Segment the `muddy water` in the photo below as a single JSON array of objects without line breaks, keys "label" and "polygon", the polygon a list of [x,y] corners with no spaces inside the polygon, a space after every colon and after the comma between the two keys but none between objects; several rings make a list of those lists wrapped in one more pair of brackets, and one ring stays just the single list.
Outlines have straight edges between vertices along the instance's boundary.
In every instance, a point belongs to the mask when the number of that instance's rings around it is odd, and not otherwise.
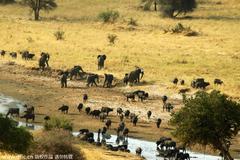
[{"label": "muddy water", "polygon": [[[128,141],[128,146],[131,152],[135,154],[135,151],[137,147],[141,147],[143,150],[142,155],[148,160],[163,160],[163,158],[157,156],[156,147],[156,146],[155,142],[153,142],[142,140],[131,138],[129,138]],[[24,112],[25,108],[23,108],[23,103],[10,97],[5,96],[1,94],[0,95],[0,113],[5,114],[7,113],[8,109],[12,107],[16,108],[16,107],[20,108],[20,113]],[[220,160],[221,158],[216,156],[206,155],[199,153],[188,151],[191,157],[191,159],[198,160]],[[23,122],[19,122],[19,126],[24,126],[30,129],[36,130],[38,129],[42,129],[43,127],[39,125],[31,124],[27,124]],[[117,137],[114,135],[112,135],[110,139],[107,140],[107,144],[108,143],[116,146],[115,141]],[[77,132],[73,132],[73,135],[76,136],[79,134]],[[97,138],[97,134],[96,132],[94,137]]]}]

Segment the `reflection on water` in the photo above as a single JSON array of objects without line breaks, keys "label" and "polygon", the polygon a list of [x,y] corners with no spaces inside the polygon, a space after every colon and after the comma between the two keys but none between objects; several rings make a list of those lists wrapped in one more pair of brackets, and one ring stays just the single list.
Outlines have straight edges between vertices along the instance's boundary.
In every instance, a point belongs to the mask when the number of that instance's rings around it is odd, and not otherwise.
[{"label": "reflection on water", "polygon": [[[156,156],[157,154],[156,150],[156,146],[155,142],[153,142],[142,140],[132,138],[128,138],[128,147],[131,152],[135,154],[135,151],[137,147],[141,147],[143,150],[142,155],[148,160],[163,160],[163,158]],[[7,97],[0,94],[0,113],[6,114],[6,113],[8,110],[8,108],[15,107],[16,107],[20,108],[20,112],[23,112],[25,108],[23,108],[23,103],[22,103],[19,101],[15,100],[10,97]],[[220,160],[221,158],[216,156],[206,155],[198,153],[188,151],[191,157],[191,159],[198,160]],[[26,127],[33,130],[41,129],[44,127],[42,126],[29,123],[27,124],[23,122],[18,122],[18,126],[21,126]],[[115,141],[117,137],[116,135],[112,135],[110,139],[107,140],[108,145],[109,144],[116,145]],[[94,133],[94,137],[96,141],[97,139],[97,133]],[[73,135],[76,136],[78,135],[78,132],[73,132]]]}]

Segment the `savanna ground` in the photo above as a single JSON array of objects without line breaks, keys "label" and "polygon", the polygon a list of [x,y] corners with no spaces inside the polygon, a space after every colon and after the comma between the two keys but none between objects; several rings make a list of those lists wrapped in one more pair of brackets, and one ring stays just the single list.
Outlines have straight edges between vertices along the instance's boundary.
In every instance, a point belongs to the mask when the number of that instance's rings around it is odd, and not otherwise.
[{"label": "savanna ground", "polygon": [[[91,1],[85,0],[57,0],[59,7],[50,13],[42,13],[42,21],[36,22],[31,20],[32,17],[28,8],[17,5],[0,6],[0,49],[11,51],[29,50],[37,54],[34,60],[26,62],[19,57],[15,62],[26,67],[37,67],[37,61],[41,51],[48,51],[51,55],[50,64],[53,69],[67,69],[79,64],[86,71],[100,74],[107,73],[112,73],[119,79],[123,78],[124,74],[133,70],[135,66],[143,67],[145,71],[144,79],[145,85],[130,87],[117,87],[113,89],[94,88],[86,89],[84,83],[70,82],[70,89],[60,89],[56,79],[41,77],[21,67],[3,65],[1,69],[0,86],[1,92],[37,106],[38,117],[37,121],[41,122],[44,114],[59,115],[57,108],[63,103],[71,105],[70,115],[66,116],[72,120],[76,130],[83,127],[95,130],[102,126],[102,123],[87,116],[83,113],[78,113],[75,106],[80,102],[83,93],[90,93],[90,101],[87,105],[98,109],[103,106],[127,108],[141,115],[141,119],[145,119],[147,110],[153,110],[153,117],[151,121],[160,116],[163,120],[163,126],[159,131],[154,124],[143,120],[136,128],[129,124],[132,136],[145,139],[156,140],[162,135],[169,135],[171,128],[166,122],[170,117],[168,113],[162,112],[160,96],[167,93],[171,98],[171,102],[179,108],[181,104],[177,92],[180,87],[172,85],[170,81],[175,77],[186,80],[184,88],[189,87],[192,79],[198,77],[203,77],[212,84],[215,77],[223,80],[225,84],[221,87],[212,85],[207,90],[218,89],[239,101],[240,83],[240,2],[233,0],[212,1],[208,0],[202,1],[195,12],[188,15],[193,18],[181,19],[171,19],[161,18],[158,12],[145,12],[138,8],[139,0],[95,0]],[[150,91],[151,99],[143,104],[139,102],[127,103],[121,93],[139,88]],[[199,36],[187,37],[180,34],[163,33],[165,29],[175,26],[179,22],[185,26],[189,26],[194,30],[199,32]],[[121,16],[115,24],[104,24],[97,19],[98,14],[108,9],[118,10]],[[99,53],[105,53],[107,57],[105,70],[97,71],[96,58]],[[109,45],[107,38],[108,34],[116,34],[118,38],[115,45]],[[65,39],[58,42],[54,36],[55,31],[65,31]],[[130,17],[136,19],[138,24],[134,30],[129,29],[128,22]],[[233,140],[233,150],[239,150],[239,137]],[[118,121],[117,117],[113,116],[114,124],[111,130],[113,134]],[[13,61],[10,57],[1,58],[1,62]],[[196,91],[191,89],[191,93]]]}]

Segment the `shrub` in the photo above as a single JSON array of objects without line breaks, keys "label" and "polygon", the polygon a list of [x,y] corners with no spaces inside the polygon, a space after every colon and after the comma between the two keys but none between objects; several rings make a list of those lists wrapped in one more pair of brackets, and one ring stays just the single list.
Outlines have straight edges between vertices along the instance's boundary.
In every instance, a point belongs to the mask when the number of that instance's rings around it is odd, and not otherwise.
[{"label": "shrub", "polygon": [[58,40],[64,40],[64,36],[65,32],[63,31],[56,31],[54,34],[54,35],[57,41]]},{"label": "shrub", "polygon": [[[63,156],[72,156],[72,158],[69,157],[68,159],[79,160],[85,160],[84,155],[79,148],[75,147],[73,143],[74,138],[71,134],[70,132],[63,130],[59,129],[57,130],[45,131],[40,135],[34,139],[34,144],[32,148],[29,152],[28,154],[31,155],[33,155],[32,157],[36,157],[34,155],[48,155],[53,156],[53,159],[58,159],[54,156],[60,155],[60,157]],[[42,159],[45,160],[50,159],[47,157],[45,158]],[[65,159],[63,158],[58,158],[61,159]],[[34,158],[32,159],[36,159],[38,158]]]},{"label": "shrub", "polygon": [[20,153],[26,153],[32,143],[32,140],[33,138],[30,132],[29,132],[24,128],[22,127],[18,128],[16,122],[8,118],[4,118],[1,114],[0,117],[0,149],[13,152]]},{"label": "shrub", "polygon": [[177,24],[173,27],[166,29],[164,29],[165,34],[166,33],[169,32],[174,34],[178,34],[181,33],[185,36],[195,36],[199,35],[198,32],[192,30],[191,27],[182,25],[183,24],[179,23]]},{"label": "shrub", "polygon": [[197,5],[196,4],[196,0],[159,0],[158,2],[160,5],[160,9],[163,15],[164,16],[172,18],[178,16],[180,14],[186,14],[187,12],[191,12],[195,9]]},{"label": "shrub", "polygon": [[110,11],[105,11],[100,13],[98,16],[99,19],[105,23],[114,23],[119,17],[119,12],[118,11],[108,10]]},{"label": "shrub", "polygon": [[110,44],[115,44],[115,40],[117,39],[117,35],[113,34],[109,34],[107,38],[108,38]]},{"label": "shrub", "polygon": [[137,26],[137,20],[136,20],[132,18],[130,18],[128,24],[129,25],[133,26]]},{"label": "shrub", "polygon": [[45,130],[60,129],[69,130],[67,131],[72,131],[73,129],[73,124],[68,120],[62,117],[58,118],[60,117],[52,117],[50,120],[45,122],[44,127]]},{"label": "shrub", "polygon": [[15,3],[15,0],[0,0],[0,4],[6,4]]}]

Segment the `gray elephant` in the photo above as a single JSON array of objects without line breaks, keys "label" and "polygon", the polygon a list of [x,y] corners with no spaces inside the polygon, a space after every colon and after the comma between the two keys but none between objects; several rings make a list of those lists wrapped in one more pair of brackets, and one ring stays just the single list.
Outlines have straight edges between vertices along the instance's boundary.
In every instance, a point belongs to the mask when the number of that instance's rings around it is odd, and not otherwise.
[{"label": "gray elephant", "polygon": [[61,88],[65,87],[66,89],[67,87],[67,80],[69,72],[66,71],[65,73],[64,71],[60,78],[61,84]]},{"label": "gray elephant", "polygon": [[105,87],[110,88],[112,87],[112,82],[114,78],[115,77],[111,74],[105,74],[105,80],[103,86],[103,87],[107,86]]},{"label": "gray elephant", "polygon": [[41,55],[40,59],[39,60],[39,68],[43,70],[44,70],[46,66],[49,67],[48,60],[49,62],[50,57],[51,56],[47,53],[42,52]]},{"label": "gray elephant", "polygon": [[92,86],[95,84],[96,87],[98,82],[99,84],[99,76],[96,74],[91,74],[93,75],[89,75],[87,78],[87,87]]},{"label": "gray elephant", "polygon": [[6,52],[5,50],[0,50],[0,54],[3,58],[5,56]]},{"label": "gray elephant", "polygon": [[98,62],[98,70],[100,70],[104,68],[104,63],[107,57],[105,56],[107,55],[99,55],[97,56]]},{"label": "gray elephant", "polygon": [[[144,74],[144,70],[142,68],[136,67],[136,69],[134,71],[130,72],[128,76],[127,83],[139,83],[142,78]],[[125,79],[126,82],[126,77],[123,79]],[[124,75],[126,76],[126,74]]]},{"label": "gray elephant", "polygon": [[72,80],[73,75],[75,78],[76,79],[78,75],[81,79],[82,77],[82,73],[84,73],[84,72],[81,66],[77,65],[78,66],[74,66],[70,71],[70,80]]}]

